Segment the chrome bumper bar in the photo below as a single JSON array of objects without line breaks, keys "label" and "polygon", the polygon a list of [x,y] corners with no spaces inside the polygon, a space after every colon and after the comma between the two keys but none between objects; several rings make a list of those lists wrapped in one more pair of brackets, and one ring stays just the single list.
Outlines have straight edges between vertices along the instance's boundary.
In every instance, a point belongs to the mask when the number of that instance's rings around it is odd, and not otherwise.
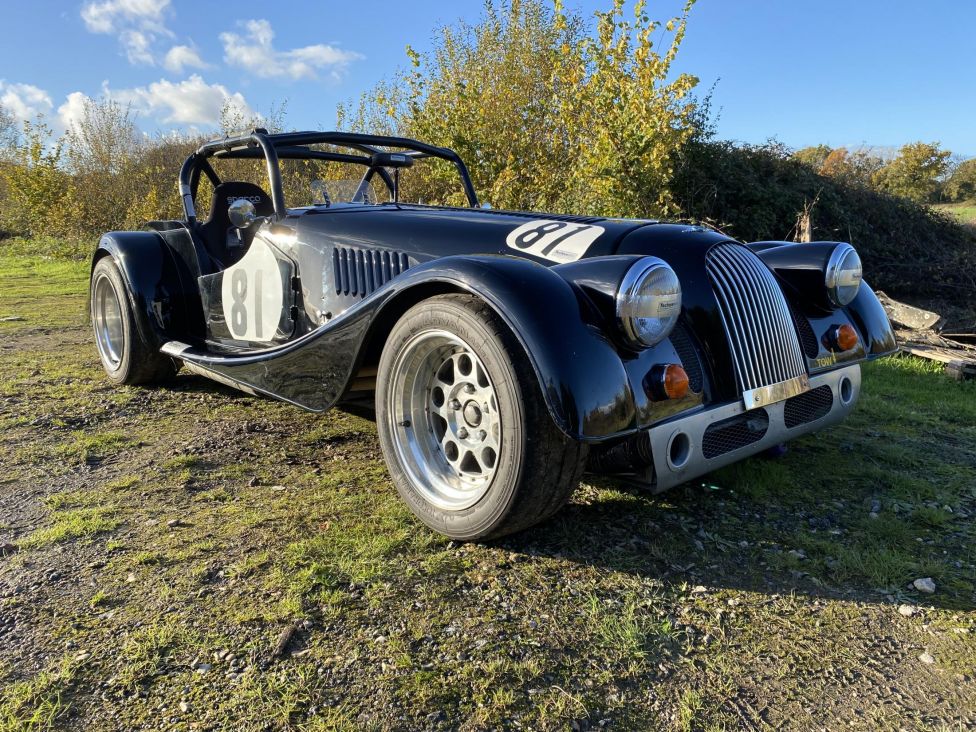
[{"label": "chrome bumper bar", "polygon": [[828,412],[814,419],[789,427],[784,413],[789,400],[778,401],[762,407],[768,420],[768,427],[760,439],[711,457],[706,457],[703,445],[710,426],[748,412],[743,401],[726,404],[685,416],[679,416],[651,427],[647,432],[654,464],[654,491],[662,491],[802,435],[839,422],[852,411],[860,391],[860,365],[853,365],[809,378],[810,392],[826,385],[830,390],[833,398]]}]

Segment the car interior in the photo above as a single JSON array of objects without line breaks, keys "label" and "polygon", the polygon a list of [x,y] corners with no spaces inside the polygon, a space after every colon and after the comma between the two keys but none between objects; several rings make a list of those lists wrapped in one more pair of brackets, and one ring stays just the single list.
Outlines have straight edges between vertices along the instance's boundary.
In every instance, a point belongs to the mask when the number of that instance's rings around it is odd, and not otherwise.
[{"label": "car interior", "polygon": [[271,216],[274,212],[273,203],[269,195],[261,188],[253,183],[241,181],[227,181],[216,186],[212,196],[209,217],[198,228],[198,232],[217,269],[224,269],[236,263],[244,255],[254,236],[254,227],[240,229],[232,225],[228,213],[229,206],[236,200],[244,198],[254,203],[256,215],[260,217]]}]

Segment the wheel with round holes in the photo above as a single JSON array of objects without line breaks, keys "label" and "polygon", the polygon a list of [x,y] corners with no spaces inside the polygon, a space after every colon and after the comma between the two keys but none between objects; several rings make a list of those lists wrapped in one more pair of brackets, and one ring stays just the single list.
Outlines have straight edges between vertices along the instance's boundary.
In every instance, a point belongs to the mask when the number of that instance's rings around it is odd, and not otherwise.
[{"label": "wheel with round holes", "polygon": [[491,539],[519,531],[548,518],[566,503],[578,483],[585,461],[585,446],[561,433],[549,416],[534,372],[521,345],[497,314],[479,298],[467,295],[446,295],[428,299],[406,312],[393,329],[384,347],[378,370],[376,397],[377,423],[384,456],[399,494],[424,523],[444,535],[461,540]]},{"label": "wheel with round holes", "polygon": [[[145,316],[132,309],[127,293],[127,289],[118,267],[112,257],[106,256],[98,260],[93,268],[90,283],[90,313],[96,345],[103,367],[110,381],[116,384],[145,384],[167,380],[178,370],[173,359],[163,355],[142,335],[150,330],[145,320]],[[143,323],[137,322],[141,316]]]}]

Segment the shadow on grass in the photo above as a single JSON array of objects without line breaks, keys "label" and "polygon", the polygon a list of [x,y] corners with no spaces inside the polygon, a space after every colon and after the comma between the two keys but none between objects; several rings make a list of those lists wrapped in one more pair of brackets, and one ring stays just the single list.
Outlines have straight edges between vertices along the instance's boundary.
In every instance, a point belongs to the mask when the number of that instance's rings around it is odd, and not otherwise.
[{"label": "shadow on grass", "polygon": [[[890,359],[865,367],[865,386],[859,407],[845,423],[795,441],[782,459],[751,458],[661,495],[642,494],[601,479],[590,480],[574,501],[548,524],[503,542],[509,548],[677,583],[778,594],[798,593],[835,598],[930,605],[963,610],[976,609],[976,382],[954,383],[932,366],[916,359]],[[937,584],[936,594],[921,593],[912,581],[929,577]]]},{"label": "shadow on grass", "polygon": [[[868,489],[857,495],[839,493],[833,501],[805,500],[806,491],[784,484],[781,496],[766,494],[754,500],[728,472],[749,473],[766,471],[759,457],[739,467],[704,477],[705,483],[687,484],[663,495],[644,494],[606,480],[594,480],[581,491],[582,502],[574,502],[546,524],[500,542],[505,549],[537,556],[547,556],[671,583],[772,594],[801,594],[859,601],[921,604],[961,610],[976,609],[972,514],[962,514],[949,525],[934,526],[925,520],[928,511],[900,510],[890,496],[878,498]],[[921,593],[911,585],[914,579],[931,576],[939,586],[935,595]],[[787,473],[797,469],[787,458],[780,465]],[[889,505],[889,513],[870,510]]]},{"label": "shadow on grass", "polygon": [[[796,593],[853,600],[921,604],[968,610],[976,608],[976,530],[976,385],[953,383],[921,361],[901,359],[866,366],[863,401],[848,422],[793,442],[783,459],[751,458],[661,495],[650,495],[601,479],[587,479],[573,502],[548,523],[499,543],[507,549],[678,583],[772,594]],[[206,378],[182,373],[165,388],[178,392],[247,399],[246,395]],[[934,595],[922,594],[911,585],[914,579],[932,577],[938,588]]]}]

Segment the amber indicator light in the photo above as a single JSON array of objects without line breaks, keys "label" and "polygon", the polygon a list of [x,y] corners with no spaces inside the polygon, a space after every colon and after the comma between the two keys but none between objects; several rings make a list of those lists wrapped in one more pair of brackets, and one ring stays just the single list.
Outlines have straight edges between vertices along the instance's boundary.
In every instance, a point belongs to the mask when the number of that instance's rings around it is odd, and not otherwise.
[{"label": "amber indicator light", "polygon": [[834,332],[834,341],[838,349],[842,351],[847,351],[854,348],[858,342],[858,335],[854,328],[847,323],[836,328]]},{"label": "amber indicator light", "polygon": [[664,391],[668,398],[673,399],[679,399],[683,397],[688,393],[689,385],[689,381],[687,373],[680,365],[674,364],[670,364],[664,370],[662,382]]}]

